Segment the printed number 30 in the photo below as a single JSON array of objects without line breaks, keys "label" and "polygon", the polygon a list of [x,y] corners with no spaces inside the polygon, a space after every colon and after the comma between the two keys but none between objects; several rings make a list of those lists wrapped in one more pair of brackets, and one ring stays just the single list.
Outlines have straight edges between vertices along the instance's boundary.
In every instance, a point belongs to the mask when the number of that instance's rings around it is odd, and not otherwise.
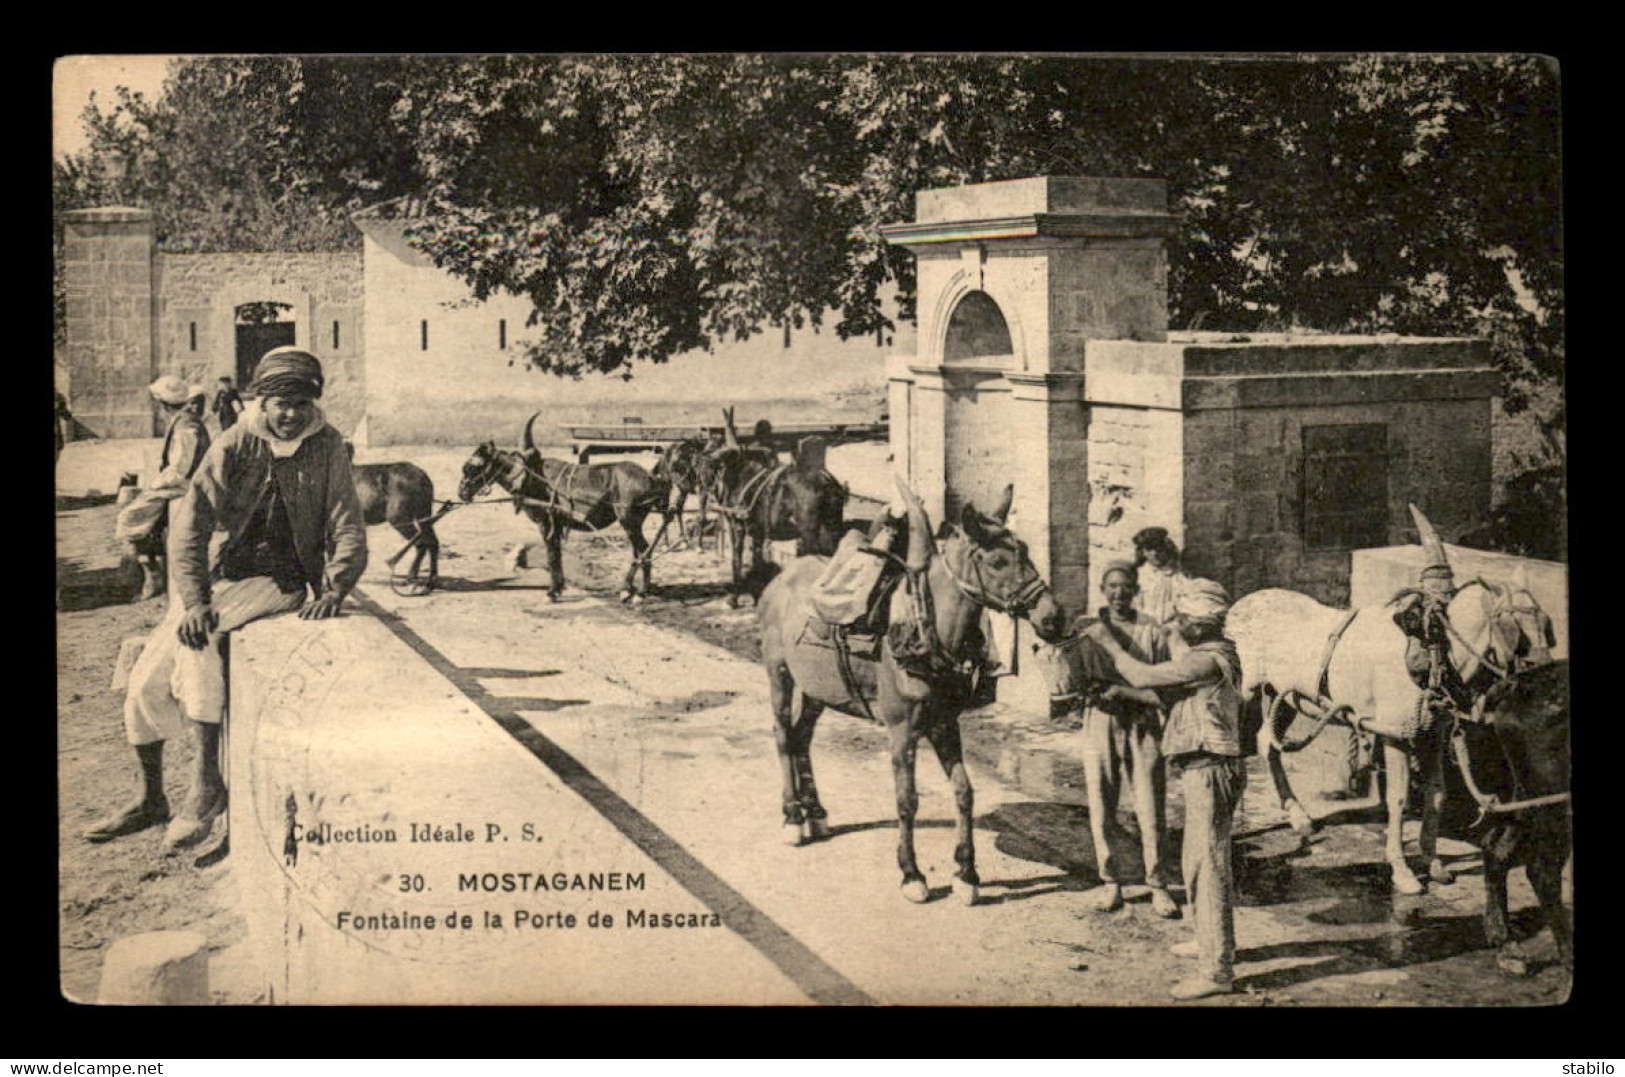
[{"label": "printed number 30", "polygon": [[421,892],[425,890],[425,883],[423,875],[399,875],[400,892]]}]

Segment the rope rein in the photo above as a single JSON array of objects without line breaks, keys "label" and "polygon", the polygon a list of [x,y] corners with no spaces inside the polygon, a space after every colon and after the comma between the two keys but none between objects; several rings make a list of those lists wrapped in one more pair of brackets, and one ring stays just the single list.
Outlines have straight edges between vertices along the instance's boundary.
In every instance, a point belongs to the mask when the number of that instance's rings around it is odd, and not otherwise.
[{"label": "rope rein", "polygon": [[[464,504],[489,504],[512,503],[519,509],[533,507],[545,515],[540,523],[545,538],[551,539],[560,525],[559,516],[567,517],[571,525],[593,534],[604,532],[610,525],[595,526],[573,510],[580,499],[573,492],[582,465],[575,463],[563,464],[566,488],[562,495],[555,483],[549,480],[546,473],[530,466],[523,453],[498,449],[475,496],[480,499],[466,502],[441,502],[447,506],[459,507]],[[541,499],[521,492],[502,498],[481,498],[497,482],[510,490],[517,485],[523,491],[527,478],[539,482],[547,496]],[[662,525],[643,553],[634,557],[634,565],[649,566],[657,556],[656,548],[666,532],[670,518],[662,512]],[[612,516],[611,522],[619,522],[619,514]],[[569,507],[560,504],[567,501]]]}]

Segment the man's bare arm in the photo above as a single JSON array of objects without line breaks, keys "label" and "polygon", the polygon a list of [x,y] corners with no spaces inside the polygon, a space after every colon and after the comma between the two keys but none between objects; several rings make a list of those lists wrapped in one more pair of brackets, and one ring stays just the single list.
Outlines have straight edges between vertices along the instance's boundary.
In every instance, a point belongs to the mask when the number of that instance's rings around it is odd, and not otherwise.
[{"label": "man's bare arm", "polygon": [[1097,627],[1089,631],[1089,635],[1110,654],[1120,674],[1134,688],[1174,687],[1203,681],[1221,672],[1216,659],[1204,651],[1190,650],[1166,662],[1151,664],[1140,662],[1127,653],[1110,635]]}]

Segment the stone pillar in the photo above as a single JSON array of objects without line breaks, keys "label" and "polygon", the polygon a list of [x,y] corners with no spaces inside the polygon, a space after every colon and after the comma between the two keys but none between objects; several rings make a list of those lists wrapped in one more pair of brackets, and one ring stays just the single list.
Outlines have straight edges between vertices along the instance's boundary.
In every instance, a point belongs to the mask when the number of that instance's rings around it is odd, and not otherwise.
[{"label": "stone pillar", "polygon": [[[1085,609],[1088,595],[1088,508],[1087,447],[1080,374],[1063,372],[1040,375],[1010,373],[1016,419],[1010,434],[1019,441],[1021,466],[1014,477],[1016,488],[1013,515],[1018,532],[1027,537],[1036,562],[1046,574],[1057,597],[1070,612]],[[1041,533],[1026,525],[1030,519],[1047,522]]]},{"label": "stone pillar", "polygon": [[[882,234],[918,256],[918,355],[907,367],[913,383],[893,398],[893,453],[935,518],[962,499],[980,499],[1002,481],[1014,482],[1017,529],[1068,610],[1086,609],[1088,599],[1090,483],[1083,378],[1084,341],[1095,339],[1162,341],[1167,327],[1165,240],[1177,222],[1167,211],[1166,183],[1162,180],[1047,176],[918,192],[915,222],[885,225]],[[951,473],[980,489],[947,490]],[[904,423],[898,424],[899,396],[914,402]],[[959,315],[973,296],[977,318]],[[974,409],[948,403],[975,397]]]},{"label": "stone pillar", "polygon": [[155,338],[153,310],[153,225],[150,211],[125,206],[72,211],[66,215],[64,262],[66,290],[67,350],[73,395],[70,405],[77,420],[99,437],[151,437],[159,432],[147,388],[155,376]]},{"label": "stone pillar", "polygon": [[[969,499],[981,504],[1007,482],[1015,484],[1012,522],[1066,610],[1075,614],[1089,608],[1091,482],[1084,380],[1084,344],[1091,339],[1162,341],[1167,327],[1165,240],[1175,226],[1162,180],[1047,176],[918,192],[914,222],[883,226],[887,241],[904,246],[918,257],[918,353],[911,364],[893,363],[893,453],[935,519]],[[1025,709],[1045,706],[1046,691],[1039,677],[1025,675],[1000,684],[1000,700]],[[903,401],[913,404],[898,422]]]},{"label": "stone pillar", "polygon": [[894,462],[907,460],[907,467],[900,468],[908,477],[913,490],[920,496],[934,526],[940,525],[945,516],[946,468],[946,415],[948,387],[940,369],[928,367],[910,367],[914,380],[910,391],[913,403],[909,427],[909,440],[900,447],[893,433]]}]

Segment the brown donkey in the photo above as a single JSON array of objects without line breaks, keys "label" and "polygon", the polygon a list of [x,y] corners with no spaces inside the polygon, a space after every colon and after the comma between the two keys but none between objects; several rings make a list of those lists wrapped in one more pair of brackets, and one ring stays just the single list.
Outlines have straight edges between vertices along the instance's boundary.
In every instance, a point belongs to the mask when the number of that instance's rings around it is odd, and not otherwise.
[{"label": "brown donkey", "polygon": [[[463,468],[458,497],[467,503],[496,483],[515,498],[516,507],[537,524],[546,543],[550,576],[549,600],[557,602],[565,584],[561,545],[568,530],[600,530],[615,522],[621,526],[631,545],[633,558],[627,570],[621,594],[622,602],[640,603],[649,591],[651,543],[642,535],[645,519],[666,504],[667,486],[652,479],[647,471],[632,463],[581,465],[542,457],[537,451],[520,452],[499,449],[490,441],[478,446]],[[643,586],[639,591],[634,580],[641,565]]]},{"label": "brown donkey", "polygon": [[[427,593],[433,589],[438,579],[439,541],[434,529],[435,505],[433,482],[419,466],[406,462],[354,464],[352,469],[359,502],[365,522],[368,526],[389,523],[407,542],[414,543],[413,556],[405,579],[412,593]],[[427,578],[420,577],[419,573],[426,556],[430,566]],[[350,456],[354,458],[354,445],[346,443]]]},{"label": "brown donkey", "polygon": [[784,787],[784,817],[787,837],[795,844],[828,836],[827,814],[818,797],[809,751],[817,719],[826,705],[857,716],[869,711],[887,727],[899,822],[898,857],[904,896],[916,904],[928,900],[929,890],[915,859],[914,828],[918,801],[915,783],[916,748],[922,735],[930,742],[954,789],[957,814],[954,891],[967,903],[976,903],[979,885],[972,834],[974,798],[963,755],[958,717],[970,700],[970,671],[983,659],[974,630],[985,608],[1027,618],[1046,641],[1060,640],[1065,616],[1030,559],[1025,544],[1004,526],[1013,490],[1007,487],[1000,509],[986,517],[968,503],[936,543],[922,505],[899,479],[910,516],[903,601],[913,615],[894,618],[875,661],[851,655],[852,682],[864,699],[854,699],[833,650],[806,641],[802,633],[813,613],[809,595],[828,561],[822,557],[798,558],[764,590],[759,613],[763,658],[768,673]]}]

